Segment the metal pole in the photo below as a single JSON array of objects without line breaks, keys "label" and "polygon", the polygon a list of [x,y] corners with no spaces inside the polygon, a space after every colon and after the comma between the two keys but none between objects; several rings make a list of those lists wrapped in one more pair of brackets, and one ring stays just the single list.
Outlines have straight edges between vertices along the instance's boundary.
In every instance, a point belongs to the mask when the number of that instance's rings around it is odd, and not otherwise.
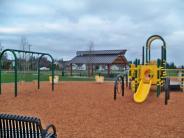
[{"label": "metal pole", "polygon": [[149,62],[150,64],[151,56],[151,51],[149,46]]},{"label": "metal pole", "polygon": [[52,62],[52,91],[54,91],[54,60],[51,56]]},{"label": "metal pole", "polygon": [[125,76],[126,78],[126,87],[128,87],[128,74],[127,72]]},{"label": "metal pole", "polygon": [[15,89],[15,98],[17,95],[17,58],[15,53],[13,52],[15,56],[15,64],[14,68],[15,74],[15,87],[14,85]]},{"label": "metal pole", "polygon": [[140,65],[140,59],[138,59],[137,62],[138,62],[137,65]]},{"label": "metal pole", "polygon": [[49,55],[51,54],[47,53],[38,52],[30,51],[19,50],[13,49],[4,49],[7,51],[11,51],[23,53],[37,54],[41,54],[42,56],[42,54],[50,56]]},{"label": "metal pole", "polygon": [[15,53],[15,51],[8,49],[6,49],[1,53],[0,58],[0,95],[2,92],[2,85],[1,87],[2,83],[2,79],[1,81],[2,75],[1,77],[2,73],[1,75],[2,67],[2,62],[1,62],[3,54],[8,51],[12,53],[14,57],[15,62],[14,71],[14,78],[15,76],[14,83],[14,94],[16,98],[17,94],[17,57]]},{"label": "metal pole", "polygon": [[38,89],[40,89],[40,59],[39,57],[38,66],[38,83],[37,81],[38,85]]},{"label": "metal pole", "polygon": [[52,61],[52,68],[51,66],[52,74],[52,91],[54,91],[54,69],[55,69],[54,65],[54,61],[53,57],[49,54],[42,54],[39,59],[38,62],[38,89],[40,89],[40,62],[42,58],[42,57],[46,55],[50,57]]},{"label": "metal pole", "polygon": [[164,55],[165,64],[165,68],[166,68],[167,62],[167,58],[166,53],[167,55],[166,50],[166,46],[164,46],[164,53],[165,57]]},{"label": "metal pole", "polygon": [[169,98],[170,100],[170,95],[169,88],[170,82],[169,78],[167,78],[165,84],[165,105],[169,104],[168,103]]},{"label": "metal pole", "polygon": [[[72,62],[70,65],[70,76],[72,76],[72,69],[73,71],[72,66]],[[88,70],[89,70],[89,69],[88,68]],[[88,73],[88,75],[89,75],[89,74]]]},{"label": "metal pole", "polygon": [[181,81],[181,85],[182,91],[183,93],[184,85],[184,77],[183,79],[184,75],[184,70],[183,72],[184,67],[182,65],[181,78],[182,76]]},{"label": "metal pole", "polygon": [[165,105],[169,104],[168,103],[168,98],[167,100],[168,95],[167,97],[168,93],[167,95],[168,91],[166,89],[165,91]]},{"label": "metal pole", "polygon": [[107,63],[108,72],[108,76],[110,79],[110,69],[111,71],[110,67],[111,68],[109,63],[108,65]]},{"label": "metal pole", "polygon": [[163,67],[164,54],[163,47],[162,45],[161,50],[161,66]]},{"label": "metal pole", "polygon": [[114,100],[116,100],[116,87],[114,85]]},{"label": "metal pole", "polygon": [[114,82],[114,100],[116,100],[117,90],[117,83],[119,78],[117,77]]},{"label": "metal pole", "polygon": [[144,45],[142,48],[142,65],[144,65],[144,56],[145,52],[144,49]]},{"label": "metal pole", "polygon": [[157,63],[157,69],[158,67],[157,74],[157,97],[159,97],[160,93],[160,60],[158,58]]},{"label": "metal pole", "polygon": [[148,63],[148,49],[146,45],[146,63]]},{"label": "metal pole", "polygon": [[0,96],[2,92],[2,88],[1,83],[2,85],[1,76],[1,72],[2,69],[1,65],[2,67],[1,63],[2,65],[1,61],[2,57],[2,53],[1,52],[0,59]]},{"label": "metal pole", "polygon": [[[135,72],[135,92],[137,90],[138,86],[138,78],[137,80],[138,74],[138,70],[136,69]],[[136,68],[137,68],[138,64],[138,59],[136,59],[136,65],[135,63]]]},{"label": "metal pole", "polygon": [[168,77],[168,101],[170,98],[170,79]]},{"label": "metal pole", "polygon": [[122,84],[122,96],[124,96],[124,76],[121,76]]}]

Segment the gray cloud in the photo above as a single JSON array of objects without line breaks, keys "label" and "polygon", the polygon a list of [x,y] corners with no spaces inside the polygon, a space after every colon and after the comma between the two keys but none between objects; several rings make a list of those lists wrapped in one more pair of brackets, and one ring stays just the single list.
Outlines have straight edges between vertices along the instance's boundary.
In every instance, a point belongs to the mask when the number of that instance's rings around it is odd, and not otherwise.
[{"label": "gray cloud", "polygon": [[[109,0],[66,0],[68,1],[60,0],[51,1],[39,0],[41,1],[31,0],[24,1],[16,0],[11,1],[2,1],[0,5],[0,40],[5,48],[19,48],[21,36],[26,36],[32,45],[32,50],[36,50],[46,52],[50,52],[57,58],[61,58],[68,59],[72,58],[77,50],[88,50],[89,41],[94,41],[95,49],[128,49],[127,55],[128,59],[132,60],[136,58],[141,58],[141,47],[145,44],[148,37],[153,34],[159,34],[165,38],[168,48],[168,60],[176,62],[178,64],[183,64],[182,57],[183,59],[183,53],[184,21],[183,22],[184,2],[181,0],[149,0],[131,1],[117,0],[113,1]],[[153,43],[153,57],[160,56],[160,52],[157,47],[158,43]]]}]

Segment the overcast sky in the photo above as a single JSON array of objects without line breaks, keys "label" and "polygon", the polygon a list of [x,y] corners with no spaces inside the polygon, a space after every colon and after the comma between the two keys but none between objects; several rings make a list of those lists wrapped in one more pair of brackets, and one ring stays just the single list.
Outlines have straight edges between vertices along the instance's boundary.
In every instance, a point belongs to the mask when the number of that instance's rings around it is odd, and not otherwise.
[{"label": "overcast sky", "polygon": [[[146,44],[146,39],[151,35],[156,34],[161,35],[165,40],[167,44],[168,54],[168,61],[178,64],[184,64],[184,45],[184,0],[0,0],[0,41],[4,48],[11,48],[20,49],[20,44],[21,36],[25,36],[32,46],[31,48],[33,51],[48,52],[52,54],[55,58],[63,58],[66,60],[70,59],[75,56],[75,52],[78,50],[87,50],[89,46],[90,41],[94,41],[94,50],[117,49],[126,49],[128,50],[126,55],[129,61],[137,58],[141,58],[141,47]],[[152,58],[160,57],[160,43],[158,42],[153,44]]]}]

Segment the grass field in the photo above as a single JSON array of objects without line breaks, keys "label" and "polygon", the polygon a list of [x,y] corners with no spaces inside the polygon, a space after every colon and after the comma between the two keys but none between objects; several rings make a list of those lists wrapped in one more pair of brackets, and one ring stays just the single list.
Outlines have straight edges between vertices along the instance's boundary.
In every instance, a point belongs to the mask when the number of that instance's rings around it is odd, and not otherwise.
[{"label": "grass field", "polygon": [[[61,71],[55,71],[55,75],[58,75],[60,80],[65,81],[94,81],[94,79],[95,77],[93,76],[89,78],[88,76],[87,78],[87,73],[85,72],[84,71],[80,77],[80,74],[77,72],[73,72],[73,76],[68,75],[70,74],[65,73],[65,76],[63,76],[61,75]],[[37,72],[37,71],[22,72],[18,71],[18,81],[30,81],[37,80],[38,77]],[[3,71],[2,74],[2,81],[3,83],[7,83],[14,82],[14,72],[12,71]],[[40,80],[43,81],[49,81],[49,76],[51,75],[51,71],[41,71]],[[110,79],[108,76],[107,78],[107,73],[102,72],[101,75],[105,76],[105,80],[112,80],[121,72],[116,72],[111,74]],[[170,76],[178,76],[178,72],[177,71],[169,70],[168,72],[167,70],[167,75]]]},{"label": "grass field", "polygon": [[[94,77],[89,78],[84,76],[62,76],[61,73],[60,73],[56,71],[55,74],[55,75],[59,75],[59,79],[63,81],[94,81]],[[18,81],[28,81],[28,82],[30,81],[37,80],[38,76],[36,71],[31,71],[29,72],[18,72]],[[2,81],[3,83],[7,83],[14,82],[14,72],[10,71],[3,71],[2,74]],[[51,74],[51,72],[49,71],[42,71],[40,75],[40,80],[43,81],[49,81],[49,77]]]}]

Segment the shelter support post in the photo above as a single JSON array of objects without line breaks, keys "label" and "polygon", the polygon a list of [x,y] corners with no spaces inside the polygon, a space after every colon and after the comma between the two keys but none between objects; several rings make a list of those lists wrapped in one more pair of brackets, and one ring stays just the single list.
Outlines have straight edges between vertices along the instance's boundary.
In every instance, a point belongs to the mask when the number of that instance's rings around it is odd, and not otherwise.
[{"label": "shelter support post", "polygon": [[111,66],[110,64],[106,65],[108,66],[108,77],[110,77],[110,72],[111,68],[110,70]]},{"label": "shelter support post", "polygon": [[70,76],[72,76],[73,72],[72,66],[72,62],[70,65]]}]

